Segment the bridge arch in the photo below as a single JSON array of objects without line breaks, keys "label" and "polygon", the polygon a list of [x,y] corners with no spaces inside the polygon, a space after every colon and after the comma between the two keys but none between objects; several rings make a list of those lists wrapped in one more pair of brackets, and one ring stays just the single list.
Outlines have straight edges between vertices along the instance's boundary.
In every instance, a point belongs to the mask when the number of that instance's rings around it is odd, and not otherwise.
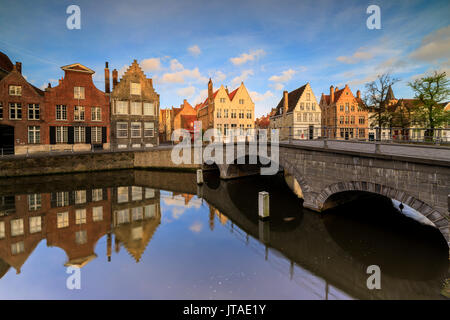
[{"label": "bridge arch", "polygon": [[440,212],[434,209],[426,203],[414,197],[403,191],[379,184],[365,181],[349,181],[347,182],[340,182],[332,184],[323,189],[317,197],[316,200],[316,205],[320,211],[327,209],[326,204],[328,199],[332,196],[341,193],[350,191],[372,193],[384,196],[398,201],[410,207],[429,220],[441,233],[450,247],[449,226],[449,221],[447,217]]}]

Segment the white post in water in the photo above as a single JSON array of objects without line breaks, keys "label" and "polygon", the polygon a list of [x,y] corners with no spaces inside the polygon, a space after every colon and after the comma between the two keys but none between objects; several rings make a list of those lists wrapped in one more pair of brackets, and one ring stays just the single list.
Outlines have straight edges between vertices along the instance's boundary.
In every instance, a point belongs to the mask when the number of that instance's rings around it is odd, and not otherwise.
[{"label": "white post in water", "polygon": [[197,184],[203,184],[203,174],[202,169],[197,169]]},{"label": "white post in water", "polygon": [[262,192],[259,192],[258,206],[259,214],[259,218],[263,220],[269,218],[269,193],[265,191],[260,191]]}]

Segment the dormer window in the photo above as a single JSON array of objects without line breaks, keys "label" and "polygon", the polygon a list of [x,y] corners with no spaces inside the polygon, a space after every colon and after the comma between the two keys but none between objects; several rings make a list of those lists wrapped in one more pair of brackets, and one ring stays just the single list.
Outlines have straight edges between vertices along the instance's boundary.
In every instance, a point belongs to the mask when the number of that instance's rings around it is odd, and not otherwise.
[{"label": "dormer window", "polygon": [[10,85],[9,88],[9,95],[16,96],[21,96],[22,92],[22,86]]},{"label": "dormer window", "polygon": [[244,104],[244,99],[239,99],[239,104],[243,104],[242,105]]},{"label": "dormer window", "polygon": [[141,85],[142,84],[138,83],[131,82],[131,84],[130,91],[131,95],[141,95]]},{"label": "dormer window", "polygon": [[220,103],[225,103],[225,98],[220,98]]},{"label": "dormer window", "polygon": [[74,98],[77,99],[85,99],[85,88],[83,87],[74,87]]}]

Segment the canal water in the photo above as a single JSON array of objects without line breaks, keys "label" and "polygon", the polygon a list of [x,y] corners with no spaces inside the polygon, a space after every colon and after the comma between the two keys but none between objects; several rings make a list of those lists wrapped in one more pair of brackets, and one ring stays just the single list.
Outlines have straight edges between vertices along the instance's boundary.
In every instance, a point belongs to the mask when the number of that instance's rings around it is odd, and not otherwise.
[{"label": "canal water", "polygon": [[[449,262],[447,245],[438,230],[402,215],[393,205],[391,200],[382,197],[366,196],[350,204],[318,213],[302,208],[302,200],[293,193],[281,175],[222,181],[213,173],[206,174],[204,186],[196,186],[194,174],[137,170],[111,172],[0,179],[0,299],[444,299],[449,289]],[[258,191],[270,192],[270,221],[258,221]],[[367,285],[368,275],[367,268],[372,265],[379,265],[381,288],[370,290]]]}]

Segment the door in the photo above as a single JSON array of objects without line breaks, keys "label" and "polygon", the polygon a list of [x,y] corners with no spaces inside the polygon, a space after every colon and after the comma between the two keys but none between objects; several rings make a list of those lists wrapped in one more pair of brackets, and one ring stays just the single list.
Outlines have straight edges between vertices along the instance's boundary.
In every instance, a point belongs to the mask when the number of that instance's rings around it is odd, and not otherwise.
[{"label": "door", "polygon": [[347,131],[345,131],[345,140],[349,140],[349,132]]},{"label": "door", "polygon": [[0,125],[0,155],[3,154],[14,154],[14,126]]},{"label": "door", "polygon": [[309,139],[313,139],[314,137],[314,126],[309,126]]}]

